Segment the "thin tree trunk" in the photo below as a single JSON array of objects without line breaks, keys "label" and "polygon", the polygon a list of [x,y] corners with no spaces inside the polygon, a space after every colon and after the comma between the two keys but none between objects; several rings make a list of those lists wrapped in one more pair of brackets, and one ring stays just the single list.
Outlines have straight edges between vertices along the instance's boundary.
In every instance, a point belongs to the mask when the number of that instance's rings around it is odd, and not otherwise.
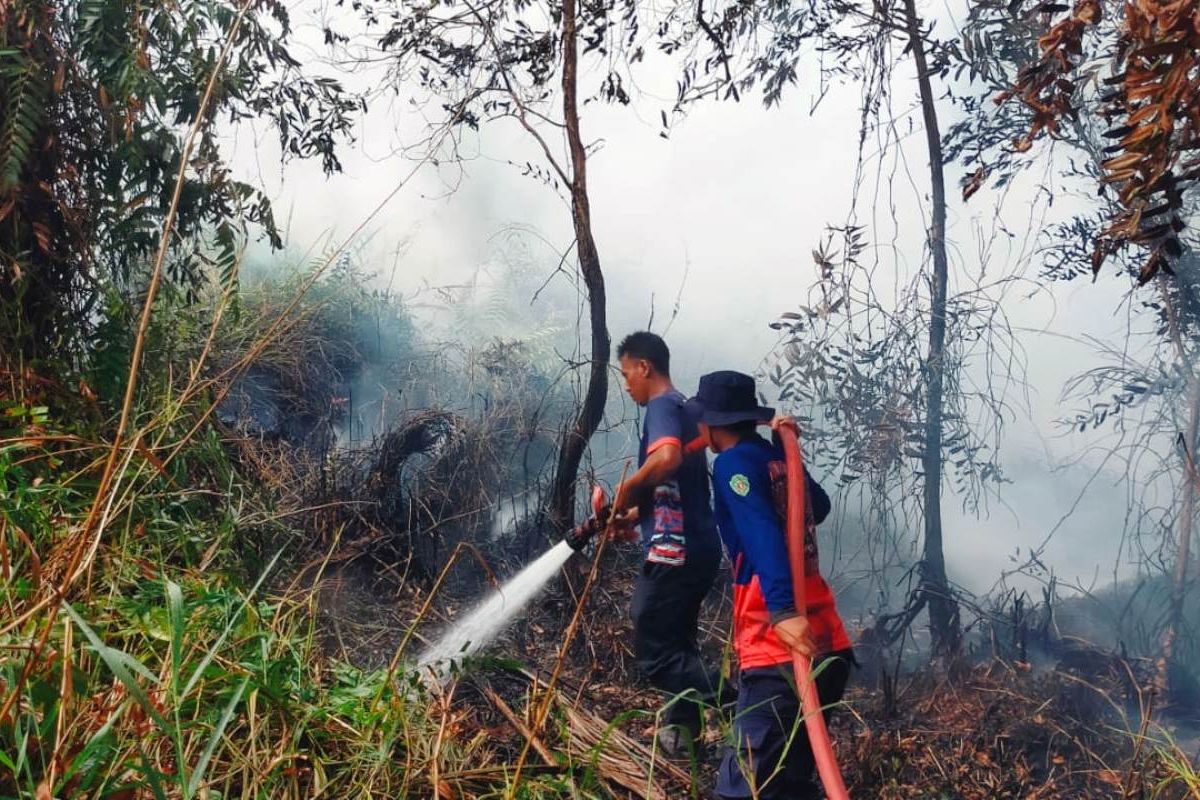
[{"label": "thin tree trunk", "polygon": [[[1188,401],[1189,417],[1183,442],[1180,513],[1177,522],[1177,553],[1171,594],[1161,641],[1161,652],[1157,667],[1156,689],[1169,703],[1170,683],[1170,668],[1174,654],[1174,647],[1183,619],[1190,562],[1190,548],[1194,527],[1197,483],[1200,478],[1197,473],[1197,438],[1200,433],[1200,377],[1191,371],[1189,383]],[[1176,294],[1172,297],[1166,276],[1160,276],[1159,283],[1170,331],[1180,365],[1187,368],[1190,362],[1184,342],[1185,331],[1195,331],[1197,327],[1196,269],[1200,265],[1190,249],[1176,266],[1177,278],[1175,282]]]},{"label": "thin tree trunk", "polygon": [[586,173],[586,153],[580,132],[576,85],[577,57],[576,26],[576,0],[563,0],[562,10],[563,96],[564,119],[572,170],[572,212],[578,258],[588,300],[591,338],[590,370],[582,405],[573,426],[564,432],[551,489],[548,511],[549,520],[555,533],[574,523],[575,487],[578,469],[589,440],[599,426],[607,397],[610,342],[606,321],[606,300],[604,279],[599,256],[592,233]]},{"label": "thin tree trunk", "polygon": [[945,570],[941,508],[943,406],[948,266],[945,237],[946,227],[946,202],[940,133],[925,51],[914,0],[905,0],[906,24],[916,68],[928,150],[932,193],[932,223],[927,237],[933,261],[928,349],[925,367],[926,389],[926,412],[923,459],[924,479],[924,550],[921,568],[921,589],[927,599],[934,652],[951,653],[958,645],[958,626],[957,607],[949,589]]},{"label": "thin tree trunk", "polygon": [[1174,644],[1183,621],[1190,557],[1190,546],[1194,526],[1197,473],[1195,460],[1198,428],[1200,424],[1200,381],[1193,378],[1189,395],[1190,412],[1183,456],[1182,498],[1177,526],[1178,545],[1172,590],[1169,602],[1168,613],[1161,644],[1161,658],[1159,664],[1159,689],[1165,693],[1170,691],[1169,672],[1174,653]]}]

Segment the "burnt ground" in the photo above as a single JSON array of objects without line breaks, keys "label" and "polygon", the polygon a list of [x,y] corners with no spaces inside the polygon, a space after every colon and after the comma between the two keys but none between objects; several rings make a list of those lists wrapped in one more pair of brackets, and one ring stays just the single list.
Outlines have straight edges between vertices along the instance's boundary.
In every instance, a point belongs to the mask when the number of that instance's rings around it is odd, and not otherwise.
[{"label": "burnt ground", "polygon": [[[926,664],[891,677],[877,664],[856,674],[832,731],[852,796],[884,800],[1198,797],[1194,789],[1166,788],[1167,768],[1154,743],[1137,735],[1148,700],[1145,666],[1086,646],[1038,671],[1019,661],[994,659],[934,668]],[[312,448],[291,446],[284,435],[241,440],[239,458],[279,491],[281,505],[305,519],[309,559],[289,579],[314,590],[318,637],[327,655],[368,670],[387,666],[419,614],[454,541],[473,544],[501,575],[525,562],[488,537],[497,478],[490,454],[468,446],[485,440],[466,420],[441,412],[420,412],[370,450],[343,453],[333,463]],[[553,753],[596,751],[623,754],[605,773],[605,784],[615,795],[641,796],[637,771],[653,760],[653,715],[662,699],[640,679],[632,663],[628,611],[638,552],[613,546],[605,555],[559,677],[559,725],[539,732]],[[544,679],[553,672],[591,562],[578,556],[489,650]],[[454,701],[463,711],[464,733],[486,734],[500,753],[518,754],[526,739],[519,719],[528,717],[530,678],[493,664],[480,666],[463,681]],[[407,646],[406,658],[414,658],[430,639],[475,605],[487,587],[487,570],[468,557],[452,569]],[[702,796],[709,791],[728,721],[714,712],[699,764],[682,763],[661,778],[659,796]],[[725,657],[729,588],[724,576],[705,610],[701,645],[711,664]],[[1180,734],[1180,759],[1196,761],[1195,741]],[[1155,739],[1165,732],[1156,720],[1147,730]]]},{"label": "burnt ground", "polygon": [[[1139,667],[1099,656],[1039,672],[1022,663],[993,660],[943,669],[923,669],[872,685],[862,683],[868,673],[859,672],[831,729],[852,796],[888,800],[1097,799],[1146,797],[1195,798],[1184,789],[1157,788],[1167,773],[1153,743],[1166,732],[1155,721],[1139,746],[1140,705],[1149,699],[1139,687]],[[564,697],[599,720],[617,721],[616,728],[640,745],[653,746],[653,714],[661,698],[637,676],[632,660],[627,611],[637,555],[627,551],[607,554],[577,635],[568,652],[559,685]],[[388,663],[423,596],[370,564],[352,562],[326,574],[319,600],[322,639],[329,653],[368,669]],[[589,562],[577,557],[568,566],[566,579],[556,580],[490,651],[498,656],[518,659],[530,672],[545,677],[552,671]],[[470,706],[472,724],[494,736],[508,736],[515,751],[524,740],[480,691],[460,691],[457,701]],[[720,585],[705,610],[702,648],[715,664],[723,658],[729,587]],[[710,792],[724,734],[714,710],[699,764],[676,763],[693,774],[693,791]],[[475,598],[462,592],[434,605],[419,635],[427,638],[472,606]],[[480,685],[505,687],[508,677],[501,668],[483,666],[478,674]],[[1186,758],[1200,759],[1186,728],[1175,730],[1179,745]],[[498,690],[520,714],[523,693]]]}]

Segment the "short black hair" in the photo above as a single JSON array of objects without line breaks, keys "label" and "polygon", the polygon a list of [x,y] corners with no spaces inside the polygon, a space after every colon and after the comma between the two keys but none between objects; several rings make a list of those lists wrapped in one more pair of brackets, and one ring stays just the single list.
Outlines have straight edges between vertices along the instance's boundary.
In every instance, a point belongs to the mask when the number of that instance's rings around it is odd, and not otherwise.
[{"label": "short black hair", "polygon": [[656,371],[665,376],[670,376],[670,354],[668,346],[660,336],[648,331],[638,331],[630,334],[623,339],[616,350],[618,359],[625,357],[647,360]]}]

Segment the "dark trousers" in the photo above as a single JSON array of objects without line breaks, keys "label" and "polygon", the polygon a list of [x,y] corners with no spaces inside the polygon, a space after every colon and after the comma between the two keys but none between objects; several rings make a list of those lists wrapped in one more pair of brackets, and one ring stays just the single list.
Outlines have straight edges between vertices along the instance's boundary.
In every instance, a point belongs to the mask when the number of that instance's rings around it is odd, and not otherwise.
[{"label": "dark trousers", "polygon": [[[815,762],[800,709],[800,701],[794,686],[794,674],[791,664],[745,670],[741,675],[733,729],[734,745],[726,750],[717,776],[717,795],[724,800],[743,800],[750,797],[759,800],[813,800],[824,796],[815,773]],[[854,658],[852,651],[846,650],[814,660],[814,673],[822,662],[828,659],[815,679],[821,704],[824,708],[841,700]],[[827,708],[824,714],[827,721],[830,715]]]},{"label": "dark trousers", "polygon": [[636,580],[632,602],[635,659],[639,668],[654,687],[673,697],[664,714],[663,724],[684,726],[696,737],[702,729],[704,704],[713,703],[721,684],[719,671],[706,668],[701,659],[697,642],[698,621],[702,603],[713,583],[719,567],[720,552],[705,553],[698,548],[689,548],[684,565],[673,566],[645,561]]}]

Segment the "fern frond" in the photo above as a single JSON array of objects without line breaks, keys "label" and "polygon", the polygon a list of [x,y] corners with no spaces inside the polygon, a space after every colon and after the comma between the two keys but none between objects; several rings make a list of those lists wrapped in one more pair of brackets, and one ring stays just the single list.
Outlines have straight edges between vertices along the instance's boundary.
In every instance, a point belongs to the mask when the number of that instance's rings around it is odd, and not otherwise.
[{"label": "fern frond", "polygon": [[0,92],[4,104],[0,108],[0,192],[9,193],[19,185],[24,168],[28,165],[45,112],[45,88],[39,76],[37,66],[22,51],[0,51],[0,74],[2,78]]}]

